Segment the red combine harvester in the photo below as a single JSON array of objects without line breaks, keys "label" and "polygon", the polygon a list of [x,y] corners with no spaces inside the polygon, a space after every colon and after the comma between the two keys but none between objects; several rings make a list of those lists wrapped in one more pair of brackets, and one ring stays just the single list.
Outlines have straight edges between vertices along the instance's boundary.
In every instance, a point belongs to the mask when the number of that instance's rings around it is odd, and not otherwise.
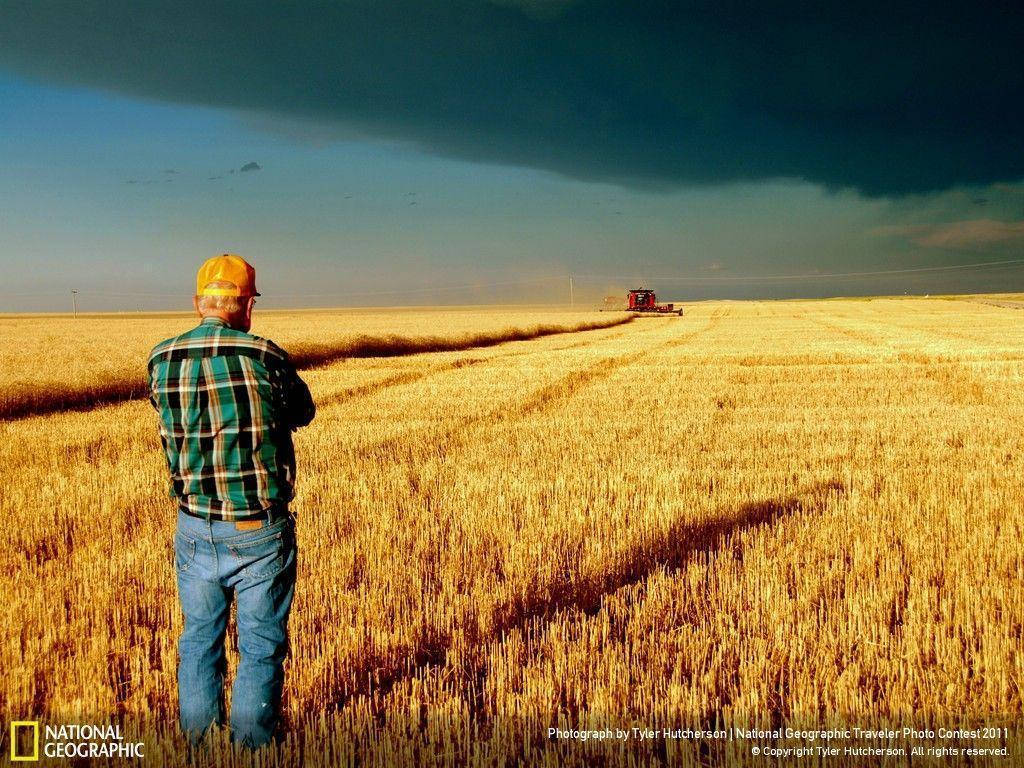
[{"label": "red combine harvester", "polygon": [[657,305],[655,292],[649,289],[639,288],[628,290],[628,310],[637,313],[658,315],[675,314],[681,316],[683,312],[682,308],[676,310],[673,303]]}]

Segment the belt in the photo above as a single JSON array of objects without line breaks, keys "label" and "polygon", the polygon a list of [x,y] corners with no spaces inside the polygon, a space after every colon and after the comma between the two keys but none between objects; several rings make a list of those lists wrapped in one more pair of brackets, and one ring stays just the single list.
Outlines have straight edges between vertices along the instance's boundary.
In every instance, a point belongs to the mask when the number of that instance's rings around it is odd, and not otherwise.
[{"label": "belt", "polygon": [[227,514],[214,511],[204,514],[199,514],[190,510],[183,505],[179,505],[180,511],[194,518],[210,521],[227,522],[233,522],[265,520],[270,524],[290,515],[287,506],[275,506],[242,514]]}]

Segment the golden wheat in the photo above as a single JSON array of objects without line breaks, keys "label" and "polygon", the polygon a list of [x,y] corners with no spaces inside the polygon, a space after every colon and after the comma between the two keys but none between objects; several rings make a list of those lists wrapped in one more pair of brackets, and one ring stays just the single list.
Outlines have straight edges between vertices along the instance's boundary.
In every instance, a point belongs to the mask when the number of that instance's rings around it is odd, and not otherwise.
[{"label": "golden wheat", "polygon": [[[195,318],[183,312],[162,315],[64,317],[0,316],[0,332],[13,343],[0,346],[0,419],[38,415],[61,410],[84,409],[146,396],[145,357],[156,342],[194,326]],[[627,314],[572,311],[520,311],[449,310],[441,315],[435,310],[385,310],[343,310],[291,313],[271,312],[260,315],[256,331],[283,344],[299,368],[321,365],[350,357],[387,357],[442,350],[460,350],[568,332],[608,327],[632,320]]]},{"label": "golden wheat", "polygon": [[[698,304],[682,318],[650,318],[619,327],[461,351],[382,359],[347,359],[307,373],[320,412],[311,426],[297,434],[300,569],[284,708],[288,735],[264,760],[269,765],[512,764],[706,764],[717,759],[763,766],[742,741],[575,741],[547,739],[547,727],[743,728],[907,725],[1018,724],[1022,713],[1022,443],[1019,389],[1024,371],[1024,315],[1015,309],[948,299]],[[54,722],[123,720],[128,732],[145,734],[151,764],[180,762],[181,739],[176,735],[175,644],[180,625],[171,560],[173,504],[165,495],[165,469],[149,404],[131,401],[87,413],[64,413],[0,423],[0,514],[9,540],[0,554],[0,620],[8,629],[0,649],[0,711]],[[432,334],[512,326],[505,317],[433,314]],[[256,331],[284,341],[325,334],[297,315]],[[217,766],[249,763],[220,739],[208,759]],[[68,360],[92,341],[80,337],[59,348]],[[4,355],[20,348],[17,334],[6,333]],[[862,758],[827,763],[862,766]]]}]

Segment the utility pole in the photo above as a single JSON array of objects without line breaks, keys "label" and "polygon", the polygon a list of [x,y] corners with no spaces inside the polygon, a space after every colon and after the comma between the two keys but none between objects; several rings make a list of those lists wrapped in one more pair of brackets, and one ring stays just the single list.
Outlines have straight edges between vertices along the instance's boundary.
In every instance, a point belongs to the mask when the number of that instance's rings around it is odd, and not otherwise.
[{"label": "utility pole", "polygon": [[573,279],[570,274],[568,278],[569,285],[569,289],[570,307],[574,306],[574,298]]},{"label": "utility pole", "polygon": [[77,295],[78,291],[74,289],[71,290],[73,304],[73,308],[74,318],[77,319]]}]

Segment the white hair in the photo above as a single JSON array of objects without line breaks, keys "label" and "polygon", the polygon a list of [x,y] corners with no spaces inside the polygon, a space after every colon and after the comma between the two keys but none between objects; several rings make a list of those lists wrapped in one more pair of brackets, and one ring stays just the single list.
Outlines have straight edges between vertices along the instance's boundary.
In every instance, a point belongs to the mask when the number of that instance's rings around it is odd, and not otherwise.
[{"label": "white hair", "polygon": [[[216,295],[199,295],[198,300],[198,309],[201,316],[214,312],[223,312],[229,314],[235,314],[241,311],[244,305],[244,297]],[[219,280],[208,283],[204,288],[236,289],[237,287],[233,282]]]}]

